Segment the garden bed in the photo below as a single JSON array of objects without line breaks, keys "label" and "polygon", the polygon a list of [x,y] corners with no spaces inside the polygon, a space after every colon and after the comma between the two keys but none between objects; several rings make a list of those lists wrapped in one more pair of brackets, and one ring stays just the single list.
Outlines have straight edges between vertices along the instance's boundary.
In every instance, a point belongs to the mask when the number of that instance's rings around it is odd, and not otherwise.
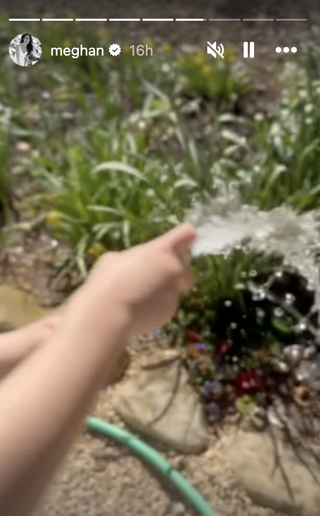
[{"label": "garden bed", "polygon": [[[225,61],[213,64],[203,51],[193,50],[189,55],[165,43],[152,61],[131,56],[124,45],[121,59],[87,60],[79,59],[70,66],[70,60],[62,59],[55,63],[44,57],[30,73],[22,71],[18,79],[8,62],[0,84],[0,218],[5,243],[19,239],[20,254],[29,251],[47,266],[46,280],[54,273],[63,284],[63,293],[51,304],[61,303],[86,276],[97,258],[108,250],[121,250],[154,237],[187,218],[190,208],[197,204],[206,205],[223,192],[236,191],[242,205],[253,205],[264,213],[282,206],[297,216],[313,214],[316,233],[318,229],[320,197],[318,174],[320,153],[319,122],[320,73],[319,48],[312,43],[306,44],[296,64],[288,68],[281,78],[273,111],[260,109],[258,88],[249,68],[239,63],[233,50],[227,48]],[[204,406],[207,423],[215,429],[234,413],[280,427],[291,443],[293,417],[286,410],[293,406],[301,422],[298,434],[302,443],[317,433],[320,370],[318,351],[318,284],[310,285],[308,274],[285,263],[284,254],[249,250],[245,241],[230,250],[194,258],[192,264],[198,279],[197,287],[185,297],[172,324],[160,330],[175,336],[174,344],[180,350],[184,367]],[[95,46],[111,43],[110,34],[100,29],[97,34],[75,27],[72,41]],[[63,26],[38,34],[43,44],[68,46],[69,32]],[[307,238],[310,226],[301,242],[301,261],[306,263],[313,251]],[[9,37],[8,25],[2,22],[1,38]],[[48,281],[44,289],[53,288]]]}]

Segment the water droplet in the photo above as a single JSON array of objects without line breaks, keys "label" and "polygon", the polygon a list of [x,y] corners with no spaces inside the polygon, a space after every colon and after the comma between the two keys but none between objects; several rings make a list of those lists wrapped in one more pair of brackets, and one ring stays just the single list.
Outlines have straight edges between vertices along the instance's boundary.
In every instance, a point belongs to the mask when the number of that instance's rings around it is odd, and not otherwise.
[{"label": "water droplet", "polygon": [[230,307],[232,305],[232,301],[230,300],[226,300],[224,303],[224,304],[226,307]]},{"label": "water droplet", "polygon": [[256,309],[256,314],[258,318],[262,319],[265,315],[265,311],[263,309],[259,308]]},{"label": "water droplet", "polygon": [[283,271],[276,271],[275,276],[277,279],[281,279],[283,276]]},{"label": "water droplet", "polygon": [[286,373],[287,373],[289,369],[287,363],[281,360],[279,360],[275,362],[275,365],[279,371],[279,372]]},{"label": "water droplet", "polygon": [[301,332],[305,331],[307,328],[307,324],[305,320],[301,320],[298,324],[297,326],[297,330]]},{"label": "water droplet", "polygon": [[275,317],[279,317],[279,318],[283,317],[284,313],[283,309],[282,309],[279,307],[278,307],[274,309],[273,313]]},{"label": "water droplet", "polygon": [[236,329],[238,325],[236,324],[238,323],[232,322],[230,324],[230,329]]},{"label": "water droplet", "polygon": [[303,358],[307,360],[309,360],[316,355],[317,351],[317,350],[316,346],[312,345],[304,349],[303,354]]},{"label": "water droplet", "polygon": [[253,294],[253,300],[256,301],[261,301],[265,299],[266,295],[266,294],[264,290],[260,288],[260,289],[255,290]]},{"label": "water droplet", "polygon": [[291,364],[291,365],[296,366],[299,362],[301,360],[302,352],[303,351],[302,347],[296,344],[292,345],[290,345],[285,347],[283,351],[283,353],[285,357]]},{"label": "water droplet", "polygon": [[285,296],[285,304],[290,306],[294,303],[296,299],[294,295],[291,293],[286,293]]},{"label": "water droplet", "polygon": [[256,277],[257,275],[257,271],[253,269],[249,271],[249,276],[252,277]]}]

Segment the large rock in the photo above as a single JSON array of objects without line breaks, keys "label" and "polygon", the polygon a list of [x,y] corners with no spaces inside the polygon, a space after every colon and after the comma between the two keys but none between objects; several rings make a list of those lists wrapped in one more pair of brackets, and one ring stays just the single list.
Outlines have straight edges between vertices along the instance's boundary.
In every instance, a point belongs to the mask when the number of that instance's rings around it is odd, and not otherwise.
[{"label": "large rock", "polygon": [[48,311],[40,306],[36,300],[31,294],[16,288],[9,285],[2,285],[0,288],[0,332],[7,331],[20,328],[43,317],[48,314]]},{"label": "large rock", "polygon": [[[231,466],[239,482],[245,489],[247,493],[256,504],[268,507],[276,511],[280,511],[292,516],[320,516],[320,466],[314,458],[305,451],[300,450],[295,454],[294,448],[284,441],[282,434],[279,430],[273,430],[273,435],[267,430],[262,432],[246,431],[238,431],[228,453],[228,458]],[[278,453],[279,462],[276,461],[276,448]]]},{"label": "large rock", "polygon": [[189,383],[187,373],[180,365],[179,361],[173,357],[171,360],[167,358],[157,364],[153,363],[128,380],[120,387],[116,397],[115,408],[119,416],[131,427],[142,434],[183,453],[200,453],[207,448],[209,436],[202,409],[197,395]]}]

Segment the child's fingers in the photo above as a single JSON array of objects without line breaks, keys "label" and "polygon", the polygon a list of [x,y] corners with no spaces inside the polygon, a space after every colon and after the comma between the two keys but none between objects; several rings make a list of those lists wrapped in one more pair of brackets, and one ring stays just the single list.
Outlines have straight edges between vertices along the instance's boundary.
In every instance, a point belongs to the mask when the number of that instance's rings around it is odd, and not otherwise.
[{"label": "child's fingers", "polygon": [[171,251],[181,256],[190,251],[190,247],[196,239],[197,233],[196,228],[189,224],[183,224],[173,229],[157,239],[157,243],[162,246]]},{"label": "child's fingers", "polygon": [[189,291],[194,286],[196,282],[196,278],[194,274],[191,270],[187,270],[179,282],[179,290],[181,293],[185,293]]}]

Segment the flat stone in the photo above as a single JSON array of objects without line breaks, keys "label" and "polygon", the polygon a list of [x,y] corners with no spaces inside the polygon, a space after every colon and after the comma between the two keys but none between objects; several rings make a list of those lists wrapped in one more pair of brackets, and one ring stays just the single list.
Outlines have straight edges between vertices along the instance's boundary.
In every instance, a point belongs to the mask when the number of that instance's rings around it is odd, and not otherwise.
[{"label": "flat stone", "polygon": [[[238,481],[244,488],[253,501],[255,503],[292,516],[320,516],[320,466],[314,458],[306,451],[299,449],[298,453],[302,460],[296,455],[292,446],[284,441],[283,434],[279,431],[274,431],[275,445],[270,431],[260,432],[241,431],[237,433],[228,451],[228,459]],[[280,462],[276,462],[276,449]],[[285,480],[281,470],[285,474],[287,481]]]},{"label": "flat stone", "polygon": [[202,408],[196,393],[189,383],[187,373],[181,366],[179,361],[174,359],[169,362],[160,362],[157,368],[154,363],[151,370],[140,370],[136,375],[120,386],[115,398],[115,409],[119,416],[134,430],[182,453],[200,453],[208,449],[209,435]]},{"label": "flat stone", "polygon": [[160,349],[154,352],[153,352],[151,356],[142,357],[141,364],[141,369],[157,369],[161,366],[164,366],[169,364],[176,360],[178,360],[181,356],[180,352],[176,349]]},{"label": "flat stone", "polygon": [[48,314],[48,310],[40,306],[39,304],[32,294],[8,285],[2,285],[0,288],[0,332],[12,330],[20,328],[43,317]]}]

